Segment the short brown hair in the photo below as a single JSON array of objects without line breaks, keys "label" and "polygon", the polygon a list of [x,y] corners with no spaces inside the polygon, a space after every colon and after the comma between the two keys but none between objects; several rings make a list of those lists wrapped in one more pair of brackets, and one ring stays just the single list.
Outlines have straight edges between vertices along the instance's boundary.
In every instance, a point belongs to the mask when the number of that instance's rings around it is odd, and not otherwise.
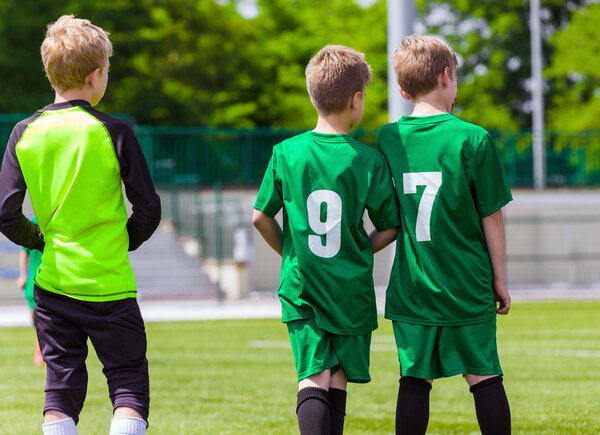
[{"label": "short brown hair", "polygon": [[305,71],[308,91],[311,101],[319,113],[326,114],[343,111],[347,106],[352,96],[357,92],[362,92],[371,80],[371,67],[366,63],[364,54],[347,47],[339,45],[325,45],[309,62]]},{"label": "short brown hair", "polygon": [[458,63],[456,55],[447,43],[438,37],[426,35],[412,35],[404,38],[393,56],[393,64],[399,86],[412,98],[424,95],[436,88],[439,74],[448,66],[452,74],[454,74]]},{"label": "short brown hair", "polygon": [[63,15],[55,22],[48,25],[46,36],[41,46],[41,54],[46,74],[53,88],[58,91],[64,91],[69,89],[81,87],[84,83],[87,76],[97,68],[104,68],[108,59],[113,53],[112,45],[108,37],[108,33],[101,28],[92,24],[89,20],[76,18],[72,15]]}]

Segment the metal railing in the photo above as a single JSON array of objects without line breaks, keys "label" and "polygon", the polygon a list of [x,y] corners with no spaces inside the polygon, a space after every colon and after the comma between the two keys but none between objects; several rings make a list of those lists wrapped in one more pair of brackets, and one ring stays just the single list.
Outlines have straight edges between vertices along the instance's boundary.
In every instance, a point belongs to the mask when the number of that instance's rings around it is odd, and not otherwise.
[{"label": "metal railing", "polygon": [[[279,142],[303,131],[294,129],[255,128],[246,129],[211,127],[166,127],[133,125],[147,160],[155,183],[161,185],[213,186],[216,182],[226,186],[255,186],[259,184],[271,154],[272,147]],[[546,186],[594,186],[600,184],[600,130],[590,130],[578,132],[547,130],[545,135],[546,157]],[[510,184],[514,186],[533,186],[532,132],[528,130],[490,130],[491,135],[495,138]],[[29,114],[0,114],[0,152],[4,148],[15,123]],[[377,131],[358,128],[351,133],[358,140],[372,146],[376,139]],[[119,117],[133,123],[133,118],[120,113]]]}]

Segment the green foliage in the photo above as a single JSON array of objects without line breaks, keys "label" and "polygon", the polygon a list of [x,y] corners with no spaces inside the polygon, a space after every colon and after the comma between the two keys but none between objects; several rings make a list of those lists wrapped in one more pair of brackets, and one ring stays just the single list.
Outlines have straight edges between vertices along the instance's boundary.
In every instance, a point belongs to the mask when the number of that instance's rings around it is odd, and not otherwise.
[{"label": "green foliage", "polygon": [[[298,433],[295,411],[296,375],[286,329],[277,319],[267,320],[228,320],[148,324],[151,403],[149,434],[237,434]],[[600,417],[597,412],[597,398],[600,394],[600,374],[598,370],[600,318],[598,314],[600,302],[513,303],[510,315],[498,319],[498,344],[513,420],[513,432],[521,434],[596,434],[600,432]],[[0,388],[0,398],[2,433],[26,434],[39,432],[43,402],[44,369],[35,366],[32,361],[34,334],[33,328],[0,329],[0,371],[4,376]],[[350,384],[347,405],[346,432],[353,434],[393,434],[398,381],[398,362],[390,320],[380,319],[380,327],[373,334],[371,361],[372,382],[366,385]],[[455,434],[478,433],[472,398],[464,381],[457,377],[435,381],[431,396],[431,413],[428,434]],[[105,379],[95,355],[92,350],[88,359],[89,387],[79,426],[80,434],[107,434],[111,412]]]},{"label": "green foliage", "polygon": [[366,58],[373,68],[373,82],[367,89],[365,116],[361,125],[375,127],[387,121],[387,82],[386,27],[384,2],[380,1],[368,8],[363,8],[351,1],[335,0],[259,0],[260,14],[258,20],[264,26],[261,30],[262,61],[267,65],[264,70],[269,86],[265,86],[260,101],[265,114],[274,126],[281,126],[301,128],[313,127],[316,119],[316,113],[307,96],[304,69],[311,57],[326,44],[337,44],[346,45],[366,53]]},{"label": "green foliage", "polygon": [[[343,44],[364,52],[373,70],[373,80],[367,91],[366,109],[361,127],[376,128],[387,121],[387,97],[386,0],[376,0],[363,7],[351,0],[257,0],[258,16],[248,19],[240,15],[236,8],[237,0],[106,0],[28,1],[4,0],[0,7],[0,112],[30,112],[52,100],[53,93],[43,74],[39,51],[46,25],[67,12],[88,18],[110,32],[114,47],[108,91],[99,108],[108,112],[133,114],[141,124],[308,128],[314,125],[316,115],[306,93],[304,69],[309,59],[326,44]],[[419,19],[418,30],[443,35],[462,57],[456,113],[469,121],[491,128],[525,128],[530,126],[528,0],[418,0]],[[593,127],[600,111],[600,98],[596,89],[598,40],[598,4],[584,0],[542,0],[544,55],[548,78],[546,99],[551,127],[578,129]]]},{"label": "green foliage", "polygon": [[[133,113],[142,124],[167,125],[202,125],[246,127],[267,126],[307,127],[313,125],[316,115],[305,90],[304,67],[310,58],[326,43],[346,44],[368,53],[377,77],[369,91],[366,122],[372,126],[385,122],[386,96],[385,20],[378,22],[386,15],[382,1],[365,10],[353,2],[337,0],[265,0],[259,2],[261,14],[255,19],[245,19],[235,10],[235,1],[193,0],[136,1],[112,0],[55,2],[19,3],[14,0],[0,3],[0,67],[4,88],[0,88],[0,112],[32,111],[52,100],[53,94],[43,74],[38,50],[47,24],[66,12],[88,18],[111,33],[114,49],[108,90],[100,106],[103,111]],[[375,30],[369,34],[357,31],[366,26]]]},{"label": "green foliage", "polygon": [[[498,1],[494,0],[456,0],[449,2],[441,0],[422,1],[420,11],[429,32],[443,35],[464,60],[459,71],[459,85],[456,112],[469,121],[491,128],[525,128],[531,126],[530,94],[528,84],[531,69],[530,60],[529,0]],[[543,63],[548,64],[553,57],[553,48],[546,36],[567,25],[571,10],[584,4],[585,0],[542,0]],[[438,8],[446,8],[448,12],[443,19],[430,23],[432,13]],[[546,93],[549,100],[561,90],[556,82],[550,82]],[[561,62],[556,55],[556,61]]]},{"label": "green foliage", "polygon": [[568,27],[557,32],[551,39],[555,47],[555,56],[546,71],[546,75],[554,80],[560,92],[553,96],[548,118],[551,127],[575,130],[598,128],[598,119],[600,115],[600,59],[597,55],[600,51],[600,4],[590,4],[574,13]]}]

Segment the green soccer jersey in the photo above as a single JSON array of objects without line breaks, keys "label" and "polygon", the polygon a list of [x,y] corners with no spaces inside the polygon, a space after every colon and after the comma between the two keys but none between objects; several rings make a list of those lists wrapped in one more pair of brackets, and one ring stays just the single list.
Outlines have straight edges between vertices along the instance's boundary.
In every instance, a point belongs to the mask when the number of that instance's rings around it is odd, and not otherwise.
[{"label": "green soccer jersey", "polygon": [[283,256],[278,294],[282,304],[282,320],[286,322],[299,319],[316,318],[318,326],[334,334],[349,335],[362,335],[378,327],[372,274],[373,266],[373,252],[367,235],[363,227],[363,216],[365,208],[376,228],[381,231],[400,225],[397,200],[388,168],[382,155],[376,150],[356,141],[350,135],[324,134],[307,132],[282,142],[275,146],[254,207],[272,217],[283,207]]},{"label": "green soccer jersey", "polygon": [[492,286],[492,269],[481,219],[498,211],[512,199],[509,186],[492,138],[484,129],[466,122],[450,114],[423,117],[402,117],[399,122],[383,125],[378,132],[377,146],[386,157],[392,173],[401,209],[402,230],[398,234],[395,259],[386,298],[386,318],[424,325],[456,325],[477,323],[494,318],[495,314]]}]

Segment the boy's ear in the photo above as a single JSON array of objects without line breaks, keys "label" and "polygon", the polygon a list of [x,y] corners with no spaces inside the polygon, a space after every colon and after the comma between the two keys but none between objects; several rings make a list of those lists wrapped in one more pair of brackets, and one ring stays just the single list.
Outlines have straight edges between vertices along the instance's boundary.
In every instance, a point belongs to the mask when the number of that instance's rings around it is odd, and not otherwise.
[{"label": "boy's ear", "polygon": [[96,68],[95,70],[88,74],[88,75],[85,80],[85,84],[91,87],[94,85],[100,75],[100,68]]},{"label": "boy's ear", "polygon": [[449,86],[449,82],[451,78],[452,77],[450,68],[449,67],[445,67],[443,71],[439,74],[441,74],[442,87],[446,88]]},{"label": "boy's ear", "polygon": [[399,85],[398,87],[399,91],[403,98],[410,101],[411,100],[412,100],[411,96],[404,91]]},{"label": "boy's ear", "polygon": [[363,95],[362,96],[362,92],[358,91],[356,92],[355,92],[352,98],[351,104],[351,108],[353,109],[358,107],[360,99]]}]

